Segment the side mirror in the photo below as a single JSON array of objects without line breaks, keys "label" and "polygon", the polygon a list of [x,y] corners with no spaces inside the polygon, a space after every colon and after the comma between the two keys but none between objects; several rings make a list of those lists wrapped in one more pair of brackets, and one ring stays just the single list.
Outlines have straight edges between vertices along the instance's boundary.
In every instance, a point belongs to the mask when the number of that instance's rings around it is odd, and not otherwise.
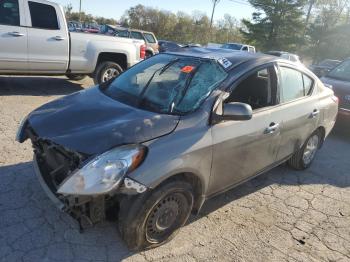
[{"label": "side mirror", "polygon": [[250,105],[243,103],[239,103],[236,102],[232,103],[228,103],[223,105],[223,113],[221,117],[220,115],[221,120],[234,121],[243,121],[252,119],[252,115],[253,115],[252,109]]}]

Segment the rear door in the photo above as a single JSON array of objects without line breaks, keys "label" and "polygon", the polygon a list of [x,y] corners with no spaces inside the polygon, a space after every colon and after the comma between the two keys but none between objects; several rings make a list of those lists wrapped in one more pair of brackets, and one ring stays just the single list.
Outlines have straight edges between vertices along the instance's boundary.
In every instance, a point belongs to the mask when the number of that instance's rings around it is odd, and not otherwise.
[{"label": "rear door", "polygon": [[317,128],[320,117],[320,106],[318,96],[313,94],[315,93],[314,87],[316,83],[312,77],[307,75],[305,72],[298,70],[287,64],[279,66],[279,89],[280,105],[275,108],[271,113],[272,117],[281,123],[281,142],[279,151],[277,156],[277,160],[282,160],[295,152],[303,145],[306,140]]},{"label": "rear door", "polygon": [[26,5],[27,15],[30,25],[28,29],[28,58],[29,68],[31,72],[63,73],[67,70],[69,61],[69,38],[67,26],[65,22],[65,18],[63,16],[63,10],[57,5],[46,4],[48,2],[34,1],[28,1]]},{"label": "rear door", "polygon": [[7,72],[5,71],[15,72],[28,71],[27,56],[27,29],[25,26],[25,18],[22,0],[0,0],[0,71]]}]

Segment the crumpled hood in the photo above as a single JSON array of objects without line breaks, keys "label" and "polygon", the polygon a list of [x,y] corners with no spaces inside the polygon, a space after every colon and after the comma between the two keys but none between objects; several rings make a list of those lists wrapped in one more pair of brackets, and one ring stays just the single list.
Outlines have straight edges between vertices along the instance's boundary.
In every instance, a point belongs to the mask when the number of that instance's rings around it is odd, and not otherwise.
[{"label": "crumpled hood", "polygon": [[153,139],[170,133],[175,129],[179,120],[179,116],[164,115],[138,109],[121,103],[103,94],[98,87],[87,89],[51,102],[37,109],[31,113],[28,119],[29,124],[40,138],[47,139],[52,141],[69,149],[90,155],[102,153],[121,144],[139,143]]}]

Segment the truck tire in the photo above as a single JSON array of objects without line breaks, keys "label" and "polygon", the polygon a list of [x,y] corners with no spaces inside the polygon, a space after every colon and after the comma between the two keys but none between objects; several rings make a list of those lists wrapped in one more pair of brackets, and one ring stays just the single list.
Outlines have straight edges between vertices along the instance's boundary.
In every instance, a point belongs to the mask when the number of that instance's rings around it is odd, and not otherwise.
[{"label": "truck tire", "polygon": [[135,196],[131,198],[125,198],[121,201],[120,206],[118,223],[120,233],[130,250],[137,251],[153,248],[161,245],[171,240],[182,226],[187,222],[193,207],[193,190],[189,183],[182,181],[171,181],[150,192]]},{"label": "truck tire", "polygon": [[123,70],[120,65],[114,62],[107,61],[99,64],[96,69],[94,76],[94,82],[96,85],[99,84],[110,81],[117,77],[119,74],[123,72]]},{"label": "truck tire", "polygon": [[289,159],[288,163],[291,168],[298,170],[304,170],[310,167],[321,144],[321,135],[319,131],[317,130],[309,137],[308,138],[302,148],[298,151]]},{"label": "truck tire", "polygon": [[70,80],[77,81],[83,80],[86,76],[87,75],[77,74],[69,74],[65,76],[70,79]]},{"label": "truck tire", "polygon": [[150,51],[146,51],[145,59],[147,59],[153,56],[153,53]]}]

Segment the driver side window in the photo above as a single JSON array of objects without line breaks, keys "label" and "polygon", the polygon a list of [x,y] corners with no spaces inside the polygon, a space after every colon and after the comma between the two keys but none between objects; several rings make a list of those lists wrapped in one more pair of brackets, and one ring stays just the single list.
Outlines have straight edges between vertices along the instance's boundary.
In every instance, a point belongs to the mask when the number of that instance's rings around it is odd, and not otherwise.
[{"label": "driver side window", "polygon": [[276,99],[277,85],[277,79],[276,72],[273,66],[263,68],[255,71],[251,73],[235,87],[231,93],[230,97],[226,101],[226,103],[235,102],[239,102],[249,104],[253,110],[256,110],[275,105],[277,103]]}]

